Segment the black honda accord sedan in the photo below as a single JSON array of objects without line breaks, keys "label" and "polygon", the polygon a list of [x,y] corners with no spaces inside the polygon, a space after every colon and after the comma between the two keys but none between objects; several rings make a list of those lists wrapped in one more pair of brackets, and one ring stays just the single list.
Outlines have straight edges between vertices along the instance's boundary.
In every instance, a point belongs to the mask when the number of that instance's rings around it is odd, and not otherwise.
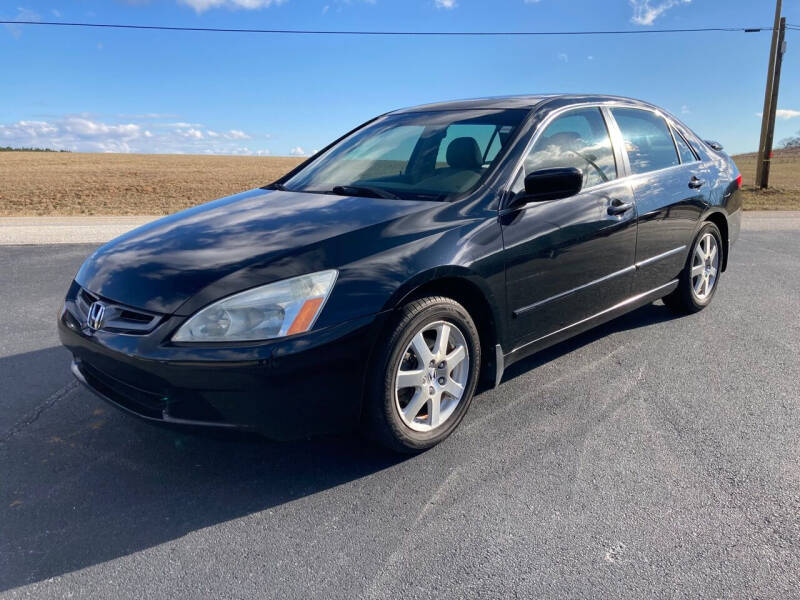
[{"label": "black honda accord sedan", "polygon": [[557,342],[659,298],[677,312],[698,312],[711,302],[741,225],[740,172],[718,144],[704,142],[674,116],[650,104],[620,97],[553,95],[497,98],[441,103],[391,112],[358,127],[270,185],[192,208],[138,228],[97,249],[79,269],[59,316],[59,337],[74,356],[73,374],[102,398],[148,420],[178,424],[249,428],[279,440],[355,429],[399,452],[421,451],[445,439],[464,417],[479,380],[497,385],[507,365]]}]

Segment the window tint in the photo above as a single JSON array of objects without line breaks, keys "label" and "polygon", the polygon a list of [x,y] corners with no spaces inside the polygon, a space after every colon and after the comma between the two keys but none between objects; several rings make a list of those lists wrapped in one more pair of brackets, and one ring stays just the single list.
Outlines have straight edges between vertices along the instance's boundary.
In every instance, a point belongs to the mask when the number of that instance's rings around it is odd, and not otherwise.
[{"label": "window tint", "polygon": [[443,200],[452,195],[465,193],[476,187],[497,162],[496,156],[512,137],[518,126],[530,114],[528,109],[491,110],[487,109],[397,113],[386,115],[352,133],[282,183],[286,190],[316,193],[333,193],[336,187],[362,188],[348,193],[377,196],[396,196],[400,199],[418,199]]},{"label": "window tint", "polygon": [[698,160],[686,141],[677,130],[673,129],[673,133],[680,157],[682,163],[686,163],[693,162]]},{"label": "window tint", "polygon": [[628,155],[632,173],[636,174],[661,169],[679,164],[677,152],[669,129],[664,119],[648,110],[613,108],[612,113],[622,133]]},{"label": "window tint", "polygon": [[[617,175],[616,164],[608,132],[600,109],[593,108],[571,111],[555,119],[541,134],[524,162],[524,175],[541,169],[565,167],[575,167],[583,172],[583,188],[615,179]],[[524,176],[521,176],[514,186],[514,192],[524,186]]]},{"label": "window tint", "polygon": [[[453,124],[447,128],[445,137],[440,143],[436,161],[438,166],[447,165],[446,155],[451,142],[458,138],[471,138],[476,141],[482,158],[486,154],[487,150],[495,137],[496,126],[492,124]],[[482,161],[488,163],[491,159]]]},{"label": "window tint", "polygon": [[424,126],[414,125],[406,125],[389,129],[379,132],[359,145],[354,147],[343,153],[341,162],[337,166],[337,176],[358,180],[398,174],[402,173],[424,130]]},{"label": "window tint", "polygon": [[[489,163],[494,160],[494,159],[502,148],[502,139],[507,138],[507,132],[502,132],[498,131],[493,137],[485,154],[484,163]],[[509,130],[511,128],[505,128]]]}]

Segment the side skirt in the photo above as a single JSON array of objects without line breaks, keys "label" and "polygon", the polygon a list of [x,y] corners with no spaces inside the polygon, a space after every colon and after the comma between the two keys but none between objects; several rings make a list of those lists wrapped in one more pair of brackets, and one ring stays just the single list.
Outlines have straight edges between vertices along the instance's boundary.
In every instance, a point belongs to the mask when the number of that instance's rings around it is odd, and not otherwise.
[{"label": "side skirt", "polygon": [[675,279],[666,284],[644,293],[634,296],[596,314],[517,347],[507,354],[503,354],[499,345],[495,348],[498,358],[497,362],[496,385],[500,382],[504,368],[528,356],[611,320],[635,309],[650,303],[672,292],[678,285],[679,280]]}]

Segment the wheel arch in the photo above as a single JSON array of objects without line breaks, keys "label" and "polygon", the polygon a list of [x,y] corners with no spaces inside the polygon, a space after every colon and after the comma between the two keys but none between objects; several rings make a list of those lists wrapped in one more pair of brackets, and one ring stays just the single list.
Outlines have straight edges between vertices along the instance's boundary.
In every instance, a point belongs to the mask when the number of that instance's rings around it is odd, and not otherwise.
[{"label": "wheel arch", "polygon": [[706,222],[711,222],[715,224],[720,231],[724,250],[722,260],[721,271],[725,271],[727,267],[729,250],[730,250],[729,235],[729,229],[728,218],[724,212],[717,210],[706,213],[699,224],[698,229]]},{"label": "wheel arch", "polygon": [[386,309],[392,310],[414,300],[428,296],[443,296],[453,299],[464,307],[473,319],[479,334],[482,358],[481,365],[481,379],[494,384],[497,365],[495,348],[500,342],[500,313],[498,301],[491,292],[483,279],[468,269],[461,267],[440,267],[418,275],[399,289],[387,303]]}]

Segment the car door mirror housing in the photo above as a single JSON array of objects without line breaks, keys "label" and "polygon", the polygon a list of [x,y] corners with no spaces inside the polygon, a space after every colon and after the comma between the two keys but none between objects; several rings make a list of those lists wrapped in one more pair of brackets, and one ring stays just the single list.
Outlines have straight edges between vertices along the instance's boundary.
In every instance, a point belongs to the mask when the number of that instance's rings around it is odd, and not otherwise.
[{"label": "car door mirror housing", "polygon": [[521,200],[525,203],[559,199],[576,195],[580,192],[583,182],[583,174],[578,168],[553,168],[537,170],[527,175],[524,181],[524,193],[519,195]]},{"label": "car door mirror housing", "polygon": [[509,203],[507,208],[516,208],[532,202],[537,202],[571,197],[579,193],[583,183],[583,174],[578,168],[551,168],[534,171],[526,176],[524,182],[524,190],[517,193]]}]

